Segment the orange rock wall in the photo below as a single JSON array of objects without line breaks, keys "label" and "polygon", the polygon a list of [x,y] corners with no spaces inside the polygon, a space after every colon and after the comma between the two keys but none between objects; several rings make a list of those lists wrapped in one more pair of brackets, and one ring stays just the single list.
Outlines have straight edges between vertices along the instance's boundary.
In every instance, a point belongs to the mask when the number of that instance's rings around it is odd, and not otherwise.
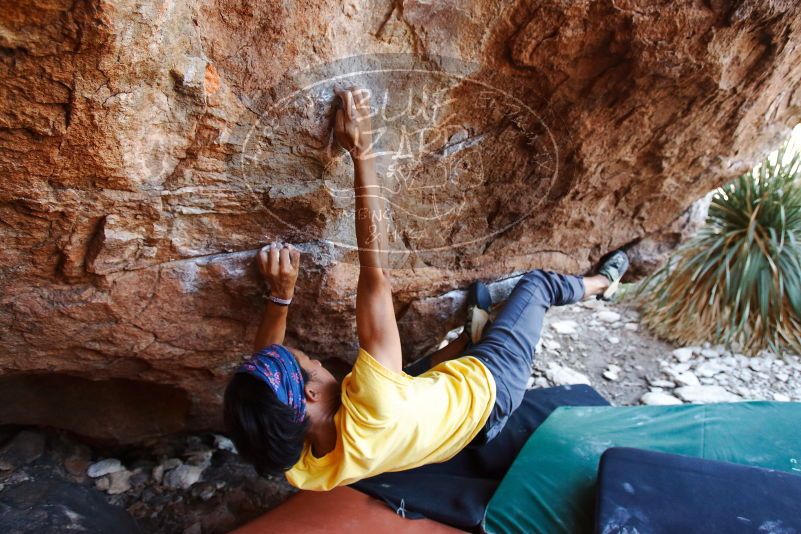
[{"label": "orange rock wall", "polygon": [[[609,249],[633,242],[670,224],[693,200],[745,170],[801,117],[801,12],[793,1],[691,2],[613,1],[312,1],[262,2],[199,0],[42,1],[34,3],[0,0],[0,375],[51,373],[102,380],[127,379],[172,386],[189,400],[188,417],[164,428],[217,428],[226,376],[249,348],[263,303],[263,289],[253,266],[254,252],[273,238],[298,243],[304,252],[303,271],[290,317],[289,339],[315,356],[354,358],[355,253],[347,161],[328,147],[332,77],[398,55],[427,72],[447,68],[451,57],[471,80],[485,81],[508,99],[486,105],[470,82],[447,87],[447,118],[426,118],[442,139],[424,157],[405,163],[404,174],[429,185],[443,166],[453,173],[435,195],[411,186],[396,197],[393,264],[397,306],[407,356],[428,350],[457,321],[462,288],[475,278],[494,279],[537,266],[581,273]],[[324,85],[264,127],[277,101],[312,79]],[[366,79],[393,97],[422,89],[424,82],[389,76]],[[139,440],[150,431],[124,426],[119,441]]]}]

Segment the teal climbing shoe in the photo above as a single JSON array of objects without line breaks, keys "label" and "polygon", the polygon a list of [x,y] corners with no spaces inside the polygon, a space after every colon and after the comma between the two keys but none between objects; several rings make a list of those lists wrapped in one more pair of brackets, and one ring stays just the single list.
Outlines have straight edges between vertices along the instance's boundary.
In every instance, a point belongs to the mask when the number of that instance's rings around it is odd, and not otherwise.
[{"label": "teal climbing shoe", "polygon": [[598,299],[608,301],[612,300],[619,287],[620,281],[629,267],[629,260],[625,252],[621,249],[614,252],[604,261],[598,271],[598,274],[602,275],[610,281],[609,287],[601,294],[597,296]]}]

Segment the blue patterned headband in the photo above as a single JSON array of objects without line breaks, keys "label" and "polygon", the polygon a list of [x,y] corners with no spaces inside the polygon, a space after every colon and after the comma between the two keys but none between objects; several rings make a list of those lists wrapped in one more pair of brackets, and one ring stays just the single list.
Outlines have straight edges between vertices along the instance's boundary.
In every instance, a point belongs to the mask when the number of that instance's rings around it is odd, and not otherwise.
[{"label": "blue patterned headband", "polygon": [[274,344],[262,349],[247,360],[237,369],[236,373],[245,373],[264,381],[276,395],[281,402],[295,410],[295,421],[300,422],[305,418],[306,405],[301,368],[292,354],[282,345]]}]

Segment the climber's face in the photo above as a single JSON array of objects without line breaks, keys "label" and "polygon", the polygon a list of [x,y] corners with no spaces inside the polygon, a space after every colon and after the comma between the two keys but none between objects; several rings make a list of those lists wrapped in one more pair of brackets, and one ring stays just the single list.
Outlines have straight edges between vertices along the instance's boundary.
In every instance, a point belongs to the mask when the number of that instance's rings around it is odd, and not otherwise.
[{"label": "climber's face", "polygon": [[[324,381],[329,377],[333,379],[333,375],[324,368],[319,360],[314,360],[301,350],[293,347],[287,347],[296,359],[302,369],[312,377],[310,381],[315,381],[315,376]],[[327,375],[327,376],[320,375],[322,374]]]},{"label": "climber's face", "polygon": [[304,388],[306,395],[307,403],[322,403],[339,402],[340,392],[340,384],[332,374],[322,365],[320,361],[312,359],[301,350],[293,347],[287,347],[296,359],[301,368],[306,372],[309,378],[304,384]]}]

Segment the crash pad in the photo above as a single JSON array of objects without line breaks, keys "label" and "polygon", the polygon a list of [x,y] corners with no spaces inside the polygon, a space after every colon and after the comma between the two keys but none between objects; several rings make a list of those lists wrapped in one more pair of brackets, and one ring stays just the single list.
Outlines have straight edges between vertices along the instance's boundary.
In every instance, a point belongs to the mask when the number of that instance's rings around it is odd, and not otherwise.
[{"label": "crash pad", "polygon": [[563,407],[556,410],[528,440],[490,501],[482,525],[488,533],[516,532],[569,533],[591,532],[593,523],[596,478],[601,455],[611,447],[630,447],[678,454],[767,468],[794,473],[801,467],[801,403],[756,402],[703,405],[618,407]]},{"label": "crash pad", "polygon": [[396,514],[379,501],[348,487],[340,487],[326,492],[300,491],[278,507],[234,531],[230,534],[323,534],[346,533],[377,533],[386,532],[396,534],[454,534],[460,531],[428,519],[409,520]]},{"label": "crash pad", "polygon": [[519,452],[530,436],[554,410],[561,406],[609,406],[608,402],[589,385],[577,385],[527,390],[519,408],[512,414],[502,431],[491,441],[482,445],[467,447],[453,458],[443,463],[427,465],[405,471],[386,473],[357,482],[352,487],[384,501],[394,510],[404,507],[407,517],[425,517],[466,530],[474,530],[481,524],[487,504]]},{"label": "crash pad", "polygon": [[730,534],[769,533],[801,533],[801,475],[775,470],[673,454],[627,448],[611,448],[603,454],[599,469],[597,489],[598,494],[595,531],[600,533],[701,534],[723,532]]}]

